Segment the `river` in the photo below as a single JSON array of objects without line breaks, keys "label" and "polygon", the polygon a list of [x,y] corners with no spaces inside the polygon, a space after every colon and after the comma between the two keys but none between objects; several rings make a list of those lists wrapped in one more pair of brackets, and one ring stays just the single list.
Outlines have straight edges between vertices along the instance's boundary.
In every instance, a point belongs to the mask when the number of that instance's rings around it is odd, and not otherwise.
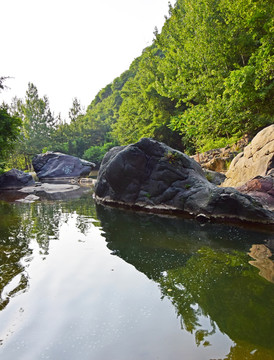
[{"label": "river", "polygon": [[265,249],[265,242],[271,240],[271,233],[219,224],[201,224],[194,220],[138,213],[96,205],[90,193],[78,199],[63,201],[45,201],[29,204],[0,202],[0,358],[4,360],[40,360],[44,359],[61,360],[166,360],[255,359],[274,360],[274,292],[272,258],[264,258],[261,266],[249,254],[251,246]]}]

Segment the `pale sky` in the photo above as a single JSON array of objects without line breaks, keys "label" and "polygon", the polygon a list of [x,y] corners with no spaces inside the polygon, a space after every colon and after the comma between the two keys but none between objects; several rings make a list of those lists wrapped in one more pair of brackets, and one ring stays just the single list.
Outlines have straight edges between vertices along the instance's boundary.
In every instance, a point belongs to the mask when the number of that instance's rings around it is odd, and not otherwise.
[{"label": "pale sky", "polygon": [[[68,118],[68,112],[74,97],[78,98],[83,106],[87,107],[98,92],[123,72],[129,68],[131,62],[140,55],[143,49],[152,43],[155,25],[160,30],[165,20],[163,16],[168,15],[168,0],[46,0],[0,0],[0,7],[1,18],[0,22],[1,46],[0,69],[0,76],[8,76],[13,77],[4,83],[11,89],[0,92],[0,103],[5,100],[8,104],[15,95],[20,98],[24,98],[28,82],[32,82],[37,86],[40,97],[47,95],[50,102],[50,107],[56,116],[60,112],[63,118]],[[176,0],[170,0],[173,6]]]}]

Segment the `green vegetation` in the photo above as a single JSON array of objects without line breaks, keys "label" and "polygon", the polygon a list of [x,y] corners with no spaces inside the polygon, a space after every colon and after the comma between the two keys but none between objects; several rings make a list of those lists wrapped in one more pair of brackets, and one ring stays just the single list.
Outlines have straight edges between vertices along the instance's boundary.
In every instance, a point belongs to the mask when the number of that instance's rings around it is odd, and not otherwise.
[{"label": "green vegetation", "polygon": [[[153,44],[145,49],[140,56],[134,60],[128,69],[99,92],[84,112],[78,99],[74,98],[69,114],[69,123],[51,113],[47,97],[39,98],[37,88],[30,83],[24,100],[15,99],[6,112],[12,117],[22,119],[23,124],[15,152],[8,166],[27,168],[32,156],[39,152],[50,150],[63,152],[99,163],[106,151],[112,146],[119,144],[123,145],[138,141],[142,137],[151,137],[190,154],[228,145],[234,143],[245,134],[253,136],[262,128],[273,123],[273,78],[274,68],[273,45],[273,2],[269,0],[177,0],[176,5],[170,9],[161,33],[156,30]],[[1,77],[0,88],[4,89],[3,82],[6,78]],[[9,140],[15,140],[13,134]],[[14,120],[14,124],[20,124]]]},{"label": "green vegetation", "polygon": [[[3,171],[6,165],[6,161],[8,157],[10,152],[12,149],[19,134],[19,129],[21,125],[21,121],[19,118],[11,116],[8,112],[8,106],[3,103],[0,107],[0,173]],[[4,77],[0,77],[0,91],[5,88],[4,82],[6,78]]]}]

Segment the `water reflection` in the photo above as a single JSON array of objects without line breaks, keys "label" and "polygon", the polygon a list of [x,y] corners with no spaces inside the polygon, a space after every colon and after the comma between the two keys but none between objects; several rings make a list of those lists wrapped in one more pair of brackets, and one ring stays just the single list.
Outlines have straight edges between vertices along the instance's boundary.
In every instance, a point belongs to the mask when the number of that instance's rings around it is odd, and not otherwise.
[{"label": "water reflection", "polygon": [[[253,243],[264,243],[267,234],[216,224],[208,224],[203,226],[192,220],[187,221],[144,214],[131,214],[121,210],[105,208],[98,205],[97,213],[105,233],[105,237],[109,247],[115,255],[119,256],[158,283],[163,297],[169,298],[173,305],[180,320],[182,329],[194,334],[197,346],[210,346],[210,337],[215,334],[217,328],[223,333],[227,334],[235,343],[226,359],[273,359],[274,341],[273,323],[274,315],[274,288],[272,284],[259,276],[257,270],[249,264],[250,258],[247,253]],[[204,327],[201,323],[201,316],[206,317],[210,320],[210,326]]]},{"label": "water reflection", "polygon": [[256,267],[260,270],[259,274],[267,280],[273,283],[274,283],[274,262],[269,258],[272,257],[272,253],[269,248],[268,248],[263,244],[253,244],[251,248],[249,254],[255,261],[249,261],[250,264]]},{"label": "water reflection", "polygon": [[274,308],[274,285],[259,275],[259,270],[249,263],[251,259],[248,253],[254,243],[257,247],[250,251],[255,256],[268,238],[267,234],[216,224],[200,224],[194,220],[185,220],[146,214],[127,212],[95,205],[91,197],[65,202],[42,202],[34,204],[0,204],[0,310],[5,308],[13,296],[28,290],[30,283],[28,272],[28,265],[34,256],[34,249],[38,248],[39,256],[46,259],[49,252],[50,242],[59,240],[59,234],[62,224],[68,223],[73,216],[76,228],[84,235],[89,233],[92,224],[102,227],[107,244],[113,255],[118,256],[158,284],[163,299],[168,299],[173,305],[183,330],[193,334],[197,348],[211,346],[214,334],[225,334],[235,343],[225,359],[274,359],[274,334],[273,330]]},{"label": "water reflection", "polygon": [[59,230],[62,224],[67,222],[73,214],[77,213],[76,226],[82,234],[86,234],[91,226],[90,218],[94,219],[96,225],[96,213],[93,198],[89,197],[84,200],[80,199],[72,201],[62,202],[43,202],[32,204],[11,204],[4,202],[0,202],[0,302],[0,310],[4,309],[7,305],[12,297],[27,290],[29,285],[29,278],[27,270],[28,264],[32,259],[33,251],[33,246],[38,245],[39,249],[39,253],[44,259],[48,254],[50,241],[59,239]]}]

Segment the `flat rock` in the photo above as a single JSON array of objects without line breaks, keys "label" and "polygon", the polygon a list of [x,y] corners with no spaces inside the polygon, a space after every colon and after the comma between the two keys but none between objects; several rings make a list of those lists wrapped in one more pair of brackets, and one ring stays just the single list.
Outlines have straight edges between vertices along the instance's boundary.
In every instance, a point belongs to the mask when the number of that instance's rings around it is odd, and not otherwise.
[{"label": "flat rock", "polygon": [[35,156],[32,162],[34,169],[39,179],[41,180],[45,178],[63,178],[70,177],[68,178],[87,176],[95,166],[95,164],[79,158],[57,152],[48,152],[44,154],[40,154]]},{"label": "flat rock", "polygon": [[35,183],[34,179],[32,177],[29,173],[26,173],[17,169],[11,169],[11,170],[1,175],[0,176],[0,190],[18,189],[22,188],[26,186],[34,185]]},{"label": "flat rock", "polygon": [[40,197],[41,198],[53,200],[60,200],[69,198],[70,199],[79,197],[83,193],[87,191],[88,191],[88,189],[80,187],[81,186],[70,184],[52,184],[44,183],[38,186],[32,186],[26,187],[20,190],[19,191],[23,193],[33,194]]},{"label": "flat rock", "polygon": [[29,195],[24,198],[15,200],[18,202],[25,203],[32,203],[40,199],[38,196],[30,194],[31,195]]},{"label": "flat rock", "polygon": [[232,188],[221,188],[209,182],[206,178],[202,168],[197,162],[185,154],[171,148],[164,144],[148,138],[144,138],[135,144],[112,148],[105,156],[101,164],[95,188],[95,195],[98,202],[107,204],[148,210],[154,212],[177,212],[199,217],[229,219],[260,223],[274,224],[274,215],[271,211],[264,209],[262,205],[253,198]]}]

